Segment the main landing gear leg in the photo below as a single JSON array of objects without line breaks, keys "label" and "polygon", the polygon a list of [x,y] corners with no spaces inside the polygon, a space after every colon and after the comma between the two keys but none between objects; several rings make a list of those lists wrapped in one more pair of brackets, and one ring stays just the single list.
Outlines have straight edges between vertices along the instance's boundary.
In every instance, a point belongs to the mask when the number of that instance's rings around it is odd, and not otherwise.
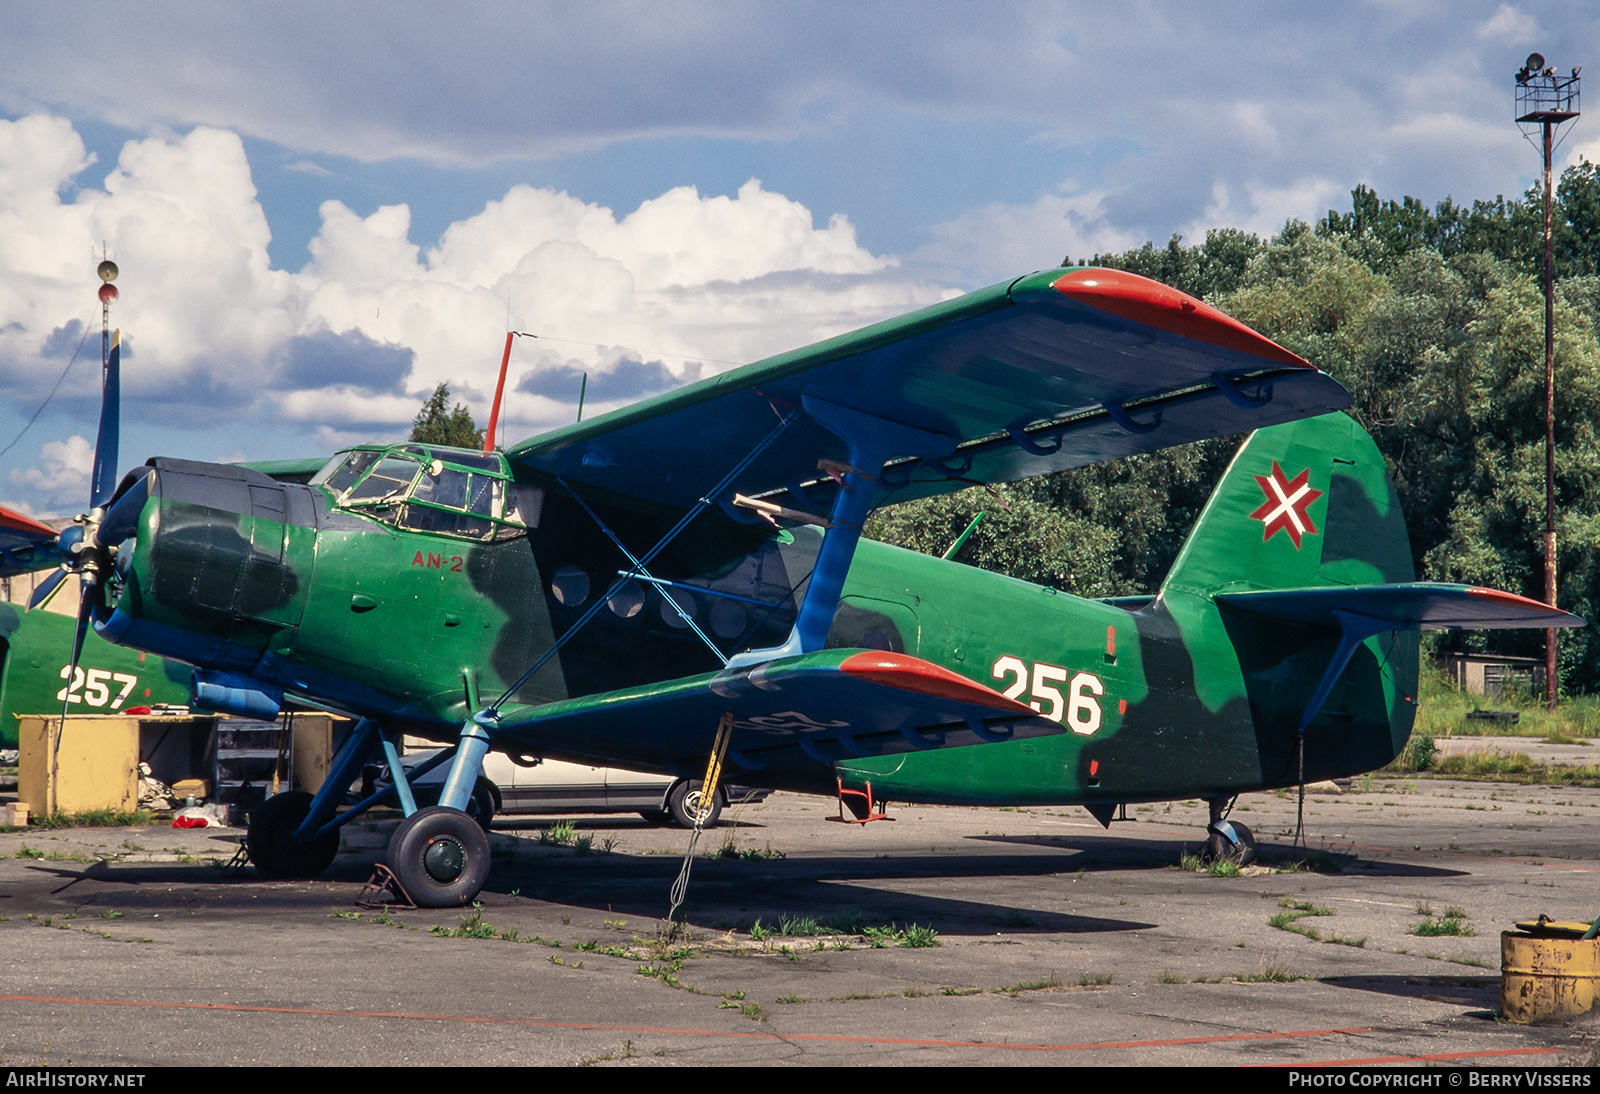
[{"label": "main landing gear leg", "polygon": [[1248,865],[1255,861],[1256,855],[1255,841],[1249,828],[1241,823],[1228,821],[1226,817],[1235,799],[1213,799],[1209,801],[1210,819],[1207,830],[1208,836],[1203,849],[1202,858],[1208,862],[1231,858],[1241,866]]},{"label": "main landing gear leg", "polygon": [[437,806],[421,809],[404,819],[392,834],[387,854],[389,868],[411,899],[421,907],[447,907],[467,905],[478,895],[488,877],[490,851],[487,836],[481,827],[464,811],[478,779],[491,737],[476,720],[468,720],[462,728],[460,743]]}]

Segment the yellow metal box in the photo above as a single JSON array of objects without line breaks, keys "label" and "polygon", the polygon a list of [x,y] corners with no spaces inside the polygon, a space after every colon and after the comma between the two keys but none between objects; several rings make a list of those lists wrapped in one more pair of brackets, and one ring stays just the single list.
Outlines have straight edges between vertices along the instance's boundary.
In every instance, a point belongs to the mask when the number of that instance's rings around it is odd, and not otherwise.
[{"label": "yellow metal box", "polygon": [[139,717],[78,715],[67,718],[65,732],[61,731],[62,718],[31,715],[19,719],[19,769],[18,802],[26,804],[34,816],[102,810],[130,813],[136,810],[138,798]]}]

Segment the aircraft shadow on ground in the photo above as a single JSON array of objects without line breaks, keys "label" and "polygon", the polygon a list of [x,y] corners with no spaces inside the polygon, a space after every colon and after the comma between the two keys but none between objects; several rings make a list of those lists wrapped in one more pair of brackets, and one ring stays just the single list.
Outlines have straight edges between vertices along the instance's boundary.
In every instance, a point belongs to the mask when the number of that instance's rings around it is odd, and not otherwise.
[{"label": "aircraft shadow on ground", "polygon": [[[1115,869],[1177,867],[1183,855],[1197,853],[1199,843],[1111,836],[1033,834],[965,836],[968,840],[1054,848],[1075,853],[1072,859],[1053,868],[1057,871],[1099,871]],[[1314,849],[1311,853],[1296,846],[1262,842],[1257,845],[1258,864],[1278,868],[1307,862],[1308,858],[1323,865],[1305,867],[1308,871],[1333,875],[1358,872],[1363,877],[1440,878],[1466,876],[1470,871],[1441,868],[1400,861],[1368,859],[1351,854]]]},{"label": "aircraft shadow on ground", "polygon": [[[948,855],[922,857],[899,869],[894,860],[873,858],[844,870],[835,858],[754,863],[697,861],[689,884],[688,919],[698,926],[720,929],[746,928],[758,918],[775,927],[782,917],[810,916],[821,923],[852,915],[871,925],[890,923],[930,925],[945,934],[1021,933],[1031,931],[1071,934],[1153,929],[1156,923],[1092,917],[876,888],[872,882],[912,879],[1047,876],[1063,870],[1058,860],[978,858]],[[487,890],[637,917],[660,918],[666,915],[670,888],[682,861],[655,855],[643,861],[610,856],[596,869],[562,869],[574,860],[542,860],[492,872]]]},{"label": "aircraft shadow on ground", "polygon": [[1491,1017],[1497,1014],[1500,1002],[1501,980],[1498,974],[1477,975],[1401,976],[1392,975],[1324,978],[1321,982],[1331,986],[1411,999],[1422,999],[1452,1005],[1487,1008]]},{"label": "aircraft shadow on ground", "polygon": [[[41,863],[26,866],[27,874],[43,882],[34,893],[20,892],[6,896],[44,895],[92,910],[101,908],[131,911],[142,909],[161,911],[171,908],[246,906],[239,898],[247,899],[250,911],[288,910],[303,907],[309,903],[327,904],[330,895],[326,890],[307,896],[304,885],[329,885],[341,887],[334,900],[353,899],[358,887],[372,875],[371,861],[339,863],[314,882],[298,882],[295,890],[285,890],[281,883],[262,878],[251,866],[227,876],[217,867],[206,864],[166,862],[122,863],[102,860],[85,866],[60,866]],[[24,882],[20,889],[32,889]]]}]

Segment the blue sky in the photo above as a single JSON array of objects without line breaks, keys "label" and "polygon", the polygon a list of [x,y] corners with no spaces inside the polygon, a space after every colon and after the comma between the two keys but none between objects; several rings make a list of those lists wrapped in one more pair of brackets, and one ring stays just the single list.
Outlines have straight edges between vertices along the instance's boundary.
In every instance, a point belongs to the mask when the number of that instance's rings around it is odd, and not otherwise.
[{"label": "blue sky", "polygon": [[[0,11],[0,444],[10,443],[51,389],[86,324],[99,328],[93,268],[102,241],[124,269],[114,316],[130,345],[122,465],[159,453],[206,459],[277,458],[402,434],[423,395],[444,379],[485,418],[506,320],[543,338],[518,342],[506,412],[510,440],[571,419],[570,378],[586,370],[608,405],[1072,257],[1233,225],[1264,233],[1345,205],[1356,183],[1432,201],[1521,193],[1538,162],[1511,122],[1511,75],[1532,48],[1563,68],[1596,59],[1600,20],[1584,3],[1368,2],[1329,6],[1264,3],[877,3],[465,4],[449,13],[417,3],[231,6],[176,2],[109,8],[10,5]],[[0,502],[41,514],[81,509],[97,400],[93,339],[37,422],[0,460]],[[1561,155],[1600,158],[1600,141],[1580,119]]]}]

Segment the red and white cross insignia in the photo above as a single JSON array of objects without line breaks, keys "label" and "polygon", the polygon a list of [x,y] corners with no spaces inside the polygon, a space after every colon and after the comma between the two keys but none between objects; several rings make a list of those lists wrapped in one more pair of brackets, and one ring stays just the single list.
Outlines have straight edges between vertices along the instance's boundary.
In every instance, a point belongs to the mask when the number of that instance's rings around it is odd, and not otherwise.
[{"label": "red and white cross insignia", "polygon": [[1263,542],[1270,539],[1279,529],[1286,531],[1298,551],[1303,533],[1319,534],[1309,515],[1308,507],[1324,493],[1309,486],[1309,468],[1305,469],[1293,481],[1289,481],[1275,460],[1270,476],[1254,476],[1268,499],[1249,516],[1264,522]]}]

